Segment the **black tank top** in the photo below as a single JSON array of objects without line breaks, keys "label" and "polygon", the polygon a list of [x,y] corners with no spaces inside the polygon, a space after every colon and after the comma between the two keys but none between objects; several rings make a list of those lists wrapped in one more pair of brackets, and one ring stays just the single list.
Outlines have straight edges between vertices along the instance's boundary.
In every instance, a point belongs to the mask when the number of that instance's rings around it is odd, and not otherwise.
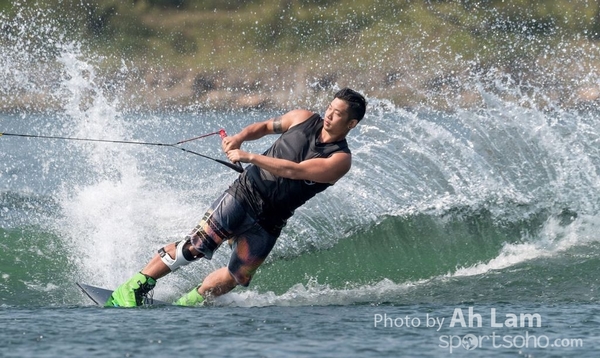
[{"label": "black tank top", "polygon": [[[318,183],[310,181],[289,179],[276,176],[254,165],[250,165],[226,191],[234,196],[259,223],[265,230],[277,236],[296,209],[308,200],[331,185],[330,183]],[[351,153],[345,139],[332,143],[319,143],[320,134],[323,127],[323,120],[318,114],[314,114],[308,120],[291,128],[280,136],[263,155],[290,160],[297,163],[312,158],[325,158],[337,152]]]}]

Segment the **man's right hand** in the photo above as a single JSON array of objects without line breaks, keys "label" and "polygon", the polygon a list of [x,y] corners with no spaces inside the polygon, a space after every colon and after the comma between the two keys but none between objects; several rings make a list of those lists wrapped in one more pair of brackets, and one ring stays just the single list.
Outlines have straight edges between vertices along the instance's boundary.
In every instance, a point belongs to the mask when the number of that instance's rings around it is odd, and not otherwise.
[{"label": "man's right hand", "polygon": [[232,136],[228,136],[222,139],[222,148],[225,153],[226,153],[231,150],[238,149],[241,147],[242,141],[238,139],[236,135]]}]

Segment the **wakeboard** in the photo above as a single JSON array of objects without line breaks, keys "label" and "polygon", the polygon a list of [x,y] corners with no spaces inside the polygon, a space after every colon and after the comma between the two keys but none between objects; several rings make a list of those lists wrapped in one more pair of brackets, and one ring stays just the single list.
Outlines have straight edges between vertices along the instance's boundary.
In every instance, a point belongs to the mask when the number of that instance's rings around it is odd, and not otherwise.
[{"label": "wakeboard", "polygon": [[[104,306],[104,305],[108,300],[113,292],[114,291],[106,289],[81,283],[76,283],[79,288],[95,303],[100,306]],[[170,305],[170,303],[150,298],[145,298],[143,304],[144,305],[149,306],[166,305]]]}]

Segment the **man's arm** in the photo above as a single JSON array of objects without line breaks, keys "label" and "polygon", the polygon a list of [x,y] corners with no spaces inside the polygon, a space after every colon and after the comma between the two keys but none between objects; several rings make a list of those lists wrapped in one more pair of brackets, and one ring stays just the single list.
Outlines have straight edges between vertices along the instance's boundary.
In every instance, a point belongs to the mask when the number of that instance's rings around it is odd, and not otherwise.
[{"label": "man's arm", "polygon": [[345,175],[349,170],[351,166],[351,155],[347,153],[336,153],[327,158],[316,158],[310,159],[297,163],[284,159],[269,157],[263,155],[250,153],[237,149],[226,152],[228,157],[233,162],[242,162],[254,164],[264,169],[277,176],[297,180],[306,180],[323,183],[334,183]]},{"label": "man's arm", "polygon": [[293,110],[279,117],[272,118],[266,121],[254,123],[246,127],[234,136],[223,138],[223,149],[231,162],[241,162],[254,164],[268,171],[277,176],[297,180],[306,180],[323,183],[334,183],[346,174],[351,166],[351,155],[347,153],[336,153],[327,158],[318,158],[310,159],[297,163],[285,159],[269,157],[263,155],[250,153],[239,149],[244,141],[259,139],[268,134],[281,133],[286,132],[290,128],[303,122],[312,116],[313,112],[305,110]]},{"label": "man's arm", "polygon": [[269,119],[265,121],[254,123],[247,126],[238,133],[230,137],[223,138],[222,145],[223,151],[226,153],[231,150],[240,148],[243,142],[259,139],[269,134],[282,133],[286,131],[293,126],[303,122],[312,116],[313,112],[305,110],[293,110],[281,116]]}]

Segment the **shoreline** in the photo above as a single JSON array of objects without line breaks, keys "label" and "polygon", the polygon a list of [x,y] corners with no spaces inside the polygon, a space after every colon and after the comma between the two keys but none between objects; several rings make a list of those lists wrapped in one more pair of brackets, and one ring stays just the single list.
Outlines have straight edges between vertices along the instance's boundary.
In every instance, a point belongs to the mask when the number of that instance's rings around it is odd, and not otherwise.
[{"label": "shoreline", "polygon": [[[458,76],[451,74],[421,79],[416,83],[403,82],[401,77],[388,80],[354,81],[348,77],[322,75],[318,80],[296,73],[265,79],[257,78],[253,84],[228,80],[227,76],[209,78],[204,74],[194,74],[188,71],[187,75],[175,72],[161,72],[144,77],[108,78],[96,82],[99,88],[87,88],[78,93],[71,92],[71,98],[64,98],[64,91],[53,91],[49,89],[64,86],[60,81],[49,81],[41,88],[29,92],[21,90],[19,96],[0,97],[0,113],[36,113],[64,111],[70,101],[75,100],[81,112],[92,108],[99,94],[119,110],[126,112],[168,112],[173,111],[180,112],[206,110],[289,110],[300,107],[311,109],[317,109],[326,104],[336,89],[347,86],[364,93],[368,98],[387,102],[396,108],[428,108],[434,110],[449,111],[486,107],[481,90],[496,95],[503,100],[520,104],[525,107],[546,110],[550,108],[570,109],[597,108],[600,104],[600,85],[583,83],[575,86],[568,78],[553,82],[554,86],[544,86],[544,78],[538,79],[539,85],[534,96],[522,90],[528,86],[515,85],[509,90],[499,91],[483,81],[483,77],[469,77],[467,71]],[[279,80],[283,85],[277,87],[274,80]],[[516,96],[521,91],[523,97]]]},{"label": "shoreline", "polygon": [[[489,63],[463,60],[449,61],[438,55],[422,58],[428,52],[415,50],[411,53],[397,52],[386,57],[388,61],[361,60],[356,64],[337,54],[320,54],[318,60],[303,62],[299,60],[286,64],[271,64],[257,56],[257,62],[238,67],[224,67],[216,69],[169,65],[160,66],[132,60],[108,61],[93,50],[68,54],[74,60],[46,63],[39,68],[26,69],[35,77],[22,83],[9,83],[4,93],[0,92],[0,112],[43,112],[64,110],[68,105],[85,112],[98,101],[107,102],[122,111],[246,110],[258,109],[275,110],[290,110],[296,108],[318,109],[327,104],[336,88],[349,87],[363,93],[366,97],[399,108],[421,108],[444,111],[487,107],[489,94],[503,101],[541,110],[596,108],[600,105],[600,85],[596,74],[600,73],[600,60],[594,56],[596,45],[587,41],[576,61],[569,53],[561,57],[549,57],[541,49],[538,55],[505,63],[499,60]],[[564,47],[573,48],[577,43],[569,43]],[[374,62],[386,64],[377,66]]]},{"label": "shoreline", "polygon": [[0,92],[0,112],[58,111],[68,106],[86,111],[101,99],[124,111],[149,111],[283,109],[321,106],[337,87],[350,87],[375,100],[400,108],[421,108],[444,111],[486,107],[488,94],[525,107],[549,110],[564,108],[596,108],[600,103],[600,60],[597,55],[600,36],[600,7],[566,0],[560,0],[551,9],[544,5],[485,4],[480,8],[454,2],[377,3],[348,1],[317,3],[286,2],[241,4],[207,4],[182,8],[154,6],[145,0],[128,4],[108,1],[78,6],[60,1],[47,2],[48,7],[34,8],[21,3],[3,14],[2,39],[5,80]]}]

